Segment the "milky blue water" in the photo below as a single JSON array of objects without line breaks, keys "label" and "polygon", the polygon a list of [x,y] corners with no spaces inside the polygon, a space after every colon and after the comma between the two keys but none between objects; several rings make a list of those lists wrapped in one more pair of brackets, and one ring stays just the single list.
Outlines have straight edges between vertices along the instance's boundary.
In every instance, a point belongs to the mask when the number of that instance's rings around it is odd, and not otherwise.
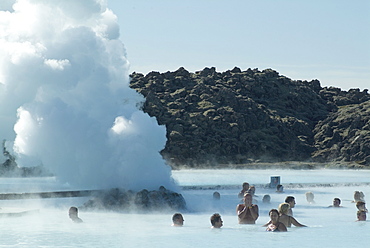
[{"label": "milky blue water", "polygon": [[[19,207],[26,209],[39,209],[36,213],[19,217],[0,217],[0,247],[209,247],[213,246],[224,247],[282,247],[291,245],[301,247],[369,247],[370,237],[370,222],[356,222],[356,207],[352,202],[354,190],[364,191],[365,201],[370,195],[370,171],[324,170],[301,171],[281,170],[182,170],[173,172],[173,176],[180,186],[185,186],[181,192],[187,201],[189,210],[183,212],[185,223],[183,227],[171,227],[172,212],[144,214],[95,212],[80,211],[80,216],[85,222],[81,224],[72,223],[68,217],[68,208],[72,205],[80,206],[88,198],[66,198],[56,199],[0,201],[0,206],[3,210]],[[295,218],[300,222],[308,226],[307,228],[290,227],[287,233],[268,233],[262,225],[269,220],[268,211],[284,201],[287,195],[295,196],[297,204],[293,210]],[[235,209],[240,200],[237,195],[244,180],[257,186],[256,197],[260,210],[260,216],[255,225],[238,225]],[[15,179],[0,179],[0,191],[5,192],[20,192],[58,190],[68,189],[68,186],[56,186],[54,178]],[[268,184],[271,176],[279,175],[286,191],[280,194],[269,188],[263,186]],[[220,213],[224,221],[224,225],[220,230],[210,229],[209,217],[216,212]],[[339,209],[328,208],[335,196],[341,198],[343,207]],[[305,194],[308,190],[315,194],[315,204],[306,203]],[[271,204],[262,204],[261,199],[264,194],[271,194]],[[212,200],[212,193],[217,190],[221,195],[220,201]]]}]

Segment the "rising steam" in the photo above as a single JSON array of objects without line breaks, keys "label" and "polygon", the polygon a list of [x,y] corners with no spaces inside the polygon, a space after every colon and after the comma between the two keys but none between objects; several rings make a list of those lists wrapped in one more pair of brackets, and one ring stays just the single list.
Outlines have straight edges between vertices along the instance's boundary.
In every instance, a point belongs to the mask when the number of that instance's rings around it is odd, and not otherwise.
[{"label": "rising steam", "polygon": [[107,8],[105,1],[95,0],[76,1],[72,0],[20,0],[12,2],[8,1],[1,4],[0,19],[0,121],[1,125],[0,138],[14,141],[14,148],[19,166],[33,166],[41,163],[57,176],[60,181],[78,187],[95,188],[123,187],[132,189],[155,188],[161,185],[172,188],[171,169],[165,164],[159,152],[165,145],[165,127],[157,125],[157,121],[138,109],[144,98],[129,87],[128,66],[124,47],[119,38],[119,29],[114,13]]}]

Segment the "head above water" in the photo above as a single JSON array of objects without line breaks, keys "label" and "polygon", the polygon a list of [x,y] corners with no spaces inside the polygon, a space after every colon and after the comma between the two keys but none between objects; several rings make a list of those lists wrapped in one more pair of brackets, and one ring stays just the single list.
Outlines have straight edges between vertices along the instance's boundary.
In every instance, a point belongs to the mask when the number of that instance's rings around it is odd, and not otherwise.
[{"label": "head above water", "polygon": [[264,203],[270,203],[271,199],[271,196],[269,195],[264,195],[262,201]]},{"label": "head above water", "polygon": [[358,210],[357,213],[357,220],[360,221],[366,221],[367,217],[366,215],[366,211],[364,210]]},{"label": "head above water", "polygon": [[213,193],[213,199],[218,200],[220,200],[220,193],[216,191],[216,192]]},{"label": "head above water", "polygon": [[283,214],[287,215],[290,208],[290,207],[289,203],[281,203],[278,208],[278,212],[281,214]]},{"label": "head above water", "polygon": [[173,226],[183,226],[184,219],[181,213],[176,213],[172,216]]},{"label": "head above water", "polygon": [[358,201],[357,203],[356,201],[356,206],[359,210],[366,209],[365,204],[367,204],[363,201]]},{"label": "head above water", "polygon": [[223,226],[223,222],[221,217],[220,214],[216,213],[214,214],[210,217],[210,221],[213,228],[221,228]]},{"label": "head above water", "polygon": [[334,198],[333,202],[333,206],[336,207],[340,207],[341,202],[340,198]]},{"label": "head above water", "polygon": [[278,222],[279,220],[279,211],[276,209],[272,209],[269,211],[269,215],[272,223],[274,224]]},{"label": "head above water", "polygon": [[69,212],[69,217],[79,216],[78,215],[78,208],[76,207],[70,207]]},{"label": "head above water", "polygon": [[244,182],[242,185],[243,190],[248,190],[250,186],[248,182]]},{"label": "head above water", "polygon": [[314,203],[314,194],[311,192],[306,192],[305,194],[307,202],[310,203]]},{"label": "head above water", "polygon": [[364,197],[364,193],[361,191],[355,191],[354,194],[354,200],[355,202],[359,201],[363,201]]},{"label": "head above water", "polygon": [[283,185],[279,184],[278,184],[276,189],[278,189],[276,191],[281,193],[282,191],[283,193],[284,189]]},{"label": "head above water", "polygon": [[295,199],[293,196],[287,196],[285,200],[285,203],[289,203],[290,207],[290,208],[294,208],[295,204],[296,204]]},{"label": "head above water", "polygon": [[69,218],[73,220],[72,221],[76,222],[77,223],[83,222],[82,221],[78,216],[78,208],[73,206],[74,207],[70,207],[69,212]]}]

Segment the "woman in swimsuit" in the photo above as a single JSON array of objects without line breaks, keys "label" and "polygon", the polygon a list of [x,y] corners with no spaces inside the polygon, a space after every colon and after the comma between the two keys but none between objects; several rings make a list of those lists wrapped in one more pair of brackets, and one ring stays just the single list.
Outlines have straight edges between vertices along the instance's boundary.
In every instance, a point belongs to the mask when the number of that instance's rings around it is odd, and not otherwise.
[{"label": "woman in swimsuit", "polygon": [[293,217],[288,215],[288,212],[290,208],[290,205],[287,203],[281,203],[278,208],[279,213],[280,217],[279,220],[287,227],[291,227],[292,223],[294,226],[301,227],[306,227],[306,226],[300,223]]},{"label": "woman in swimsuit", "polygon": [[269,212],[270,220],[269,224],[267,226],[266,231],[279,232],[286,232],[287,230],[286,226],[281,222],[279,220],[279,214],[278,210],[274,209],[271,209]]},{"label": "woman in swimsuit", "polygon": [[[292,224],[297,227],[306,227],[306,226],[300,223],[293,217],[288,215],[288,213],[290,206],[288,203],[281,203],[278,208],[279,217],[279,221],[283,223],[285,226],[290,228]],[[263,226],[267,226],[272,223],[271,222],[271,221],[266,224]]]}]

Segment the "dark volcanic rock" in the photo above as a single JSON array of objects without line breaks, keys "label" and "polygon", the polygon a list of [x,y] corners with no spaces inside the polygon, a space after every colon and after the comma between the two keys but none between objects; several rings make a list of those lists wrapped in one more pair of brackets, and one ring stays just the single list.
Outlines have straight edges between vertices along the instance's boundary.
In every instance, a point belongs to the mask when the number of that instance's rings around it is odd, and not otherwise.
[{"label": "dark volcanic rock", "polygon": [[339,107],[338,111],[332,113],[325,119],[317,124],[314,130],[315,145],[317,149],[313,154],[314,158],[319,161],[326,161],[330,160],[339,161],[354,161],[360,164],[366,165],[370,165],[370,100],[360,104],[344,105]]},{"label": "dark volcanic rock", "polygon": [[146,99],[142,109],[151,116],[155,116],[161,125],[166,125],[167,131],[167,143],[165,148],[161,153],[171,166],[185,165],[195,166],[199,164],[226,163],[246,163],[254,160],[275,161],[296,160],[301,161],[310,159],[312,154],[321,160],[334,159],[323,154],[318,157],[317,152],[322,146],[315,143],[319,139],[315,138],[318,123],[337,111],[338,107],[350,104],[360,104],[370,99],[368,91],[351,90],[347,92],[336,88],[322,88],[318,80],[306,81],[292,80],[271,69],[261,71],[257,69],[242,71],[238,68],[223,72],[216,72],[215,68],[207,68],[195,73],[191,73],[180,67],[177,71],[164,73],[152,72],[145,75],[133,72],[130,86],[142,94]]},{"label": "dark volcanic rock", "polygon": [[147,212],[148,211],[167,211],[165,210],[175,211],[186,210],[186,204],[185,200],[182,195],[173,191],[165,189],[162,185],[158,190],[149,191],[145,189],[138,192],[128,191],[121,189],[114,189],[100,193],[93,198],[86,202],[81,208],[91,210],[100,210],[123,211]]}]

